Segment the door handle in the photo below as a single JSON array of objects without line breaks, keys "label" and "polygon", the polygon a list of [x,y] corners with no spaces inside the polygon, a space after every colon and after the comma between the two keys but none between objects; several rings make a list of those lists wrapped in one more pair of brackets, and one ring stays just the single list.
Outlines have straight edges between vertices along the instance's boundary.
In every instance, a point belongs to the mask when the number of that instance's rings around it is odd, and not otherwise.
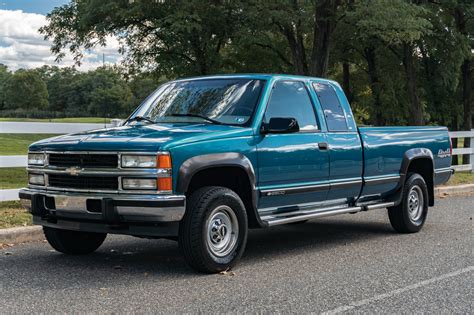
[{"label": "door handle", "polygon": [[326,142],[319,142],[318,145],[319,150],[328,150],[328,143]]}]

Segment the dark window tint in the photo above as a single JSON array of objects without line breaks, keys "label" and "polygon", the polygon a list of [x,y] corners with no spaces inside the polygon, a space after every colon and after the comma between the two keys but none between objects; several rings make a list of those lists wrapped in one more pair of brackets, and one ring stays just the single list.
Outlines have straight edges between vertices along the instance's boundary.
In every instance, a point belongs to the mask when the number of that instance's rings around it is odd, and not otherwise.
[{"label": "dark window tint", "polygon": [[279,81],[274,85],[270,100],[267,107],[265,115],[265,121],[269,122],[270,119],[275,117],[284,118],[295,118],[299,124],[300,130],[313,130],[317,129],[317,125],[313,107],[307,91],[303,83],[295,81]]},{"label": "dark window tint", "polygon": [[345,114],[334,89],[334,88],[327,84],[317,83],[313,83],[313,86],[316,92],[324,112],[324,114],[329,131],[344,131],[348,130]]}]

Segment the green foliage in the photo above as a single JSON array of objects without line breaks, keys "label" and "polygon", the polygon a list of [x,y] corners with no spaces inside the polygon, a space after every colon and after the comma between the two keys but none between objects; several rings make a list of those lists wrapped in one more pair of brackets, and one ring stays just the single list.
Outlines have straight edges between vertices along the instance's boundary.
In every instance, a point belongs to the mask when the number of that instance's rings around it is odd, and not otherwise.
[{"label": "green foliage", "polygon": [[442,124],[454,129],[472,127],[472,74],[474,70],[472,54],[474,27],[474,2],[470,0],[411,1],[405,0],[332,0],[264,2],[256,0],[242,1],[171,1],[123,0],[113,1],[91,0],[73,0],[67,4],[56,8],[47,16],[48,24],[39,30],[53,42],[52,51],[60,60],[68,50],[79,64],[85,50],[105,44],[107,36],[115,36],[123,45],[124,62],[121,68],[102,68],[85,73],[69,68],[45,67],[33,71],[45,82],[49,93],[47,106],[35,104],[33,111],[25,102],[18,106],[19,95],[6,94],[6,87],[17,75],[0,66],[0,115],[7,116],[17,115],[41,117],[46,109],[53,117],[96,115],[127,116],[160,82],[178,77],[214,73],[250,72],[287,73],[329,77],[340,82],[347,94],[358,122],[365,124],[393,125],[398,124]]},{"label": "green foliage", "polygon": [[48,105],[48,92],[46,84],[36,72],[32,70],[19,70],[9,77],[3,85],[5,103],[4,108],[9,109],[23,109],[27,110],[32,109],[45,109]]}]

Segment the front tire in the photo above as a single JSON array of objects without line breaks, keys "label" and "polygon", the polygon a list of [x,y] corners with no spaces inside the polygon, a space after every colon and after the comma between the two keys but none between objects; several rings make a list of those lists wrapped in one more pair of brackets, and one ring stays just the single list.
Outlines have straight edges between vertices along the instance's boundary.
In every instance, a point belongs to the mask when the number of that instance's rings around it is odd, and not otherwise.
[{"label": "front tire", "polygon": [[428,209],[428,191],[427,186],[422,176],[416,173],[414,174],[410,174],[405,183],[402,194],[402,202],[397,206],[389,208],[388,211],[389,219],[392,226],[397,232],[404,233],[414,233],[420,231],[427,217]]},{"label": "front tire", "polygon": [[186,214],[180,224],[179,243],[186,261],[195,270],[205,273],[215,273],[228,270],[234,266],[242,255],[246,245],[248,230],[247,217],[244,205],[239,196],[231,190],[223,187],[204,187],[192,193],[187,202]]},{"label": "front tire", "polygon": [[47,227],[43,227],[44,234],[49,244],[56,250],[65,254],[74,255],[80,255],[92,253],[100,247],[108,234],[102,233],[98,233],[75,231],[66,230]]}]

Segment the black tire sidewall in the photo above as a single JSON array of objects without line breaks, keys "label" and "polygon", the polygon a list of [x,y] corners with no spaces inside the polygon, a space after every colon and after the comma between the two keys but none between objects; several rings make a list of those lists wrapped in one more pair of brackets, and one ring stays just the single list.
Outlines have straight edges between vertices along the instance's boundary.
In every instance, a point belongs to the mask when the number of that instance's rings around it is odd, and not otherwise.
[{"label": "black tire sidewall", "polygon": [[[411,174],[406,183],[404,188],[402,214],[403,222],[408,230],[411,232],[415,232],[419,231],[424,224],[426,220],[428,211],[428,202],[429,204],[427,186],[424,180],[420,175],[416,174]],[[408,205],[409,193],[414,186],[418,186],[421,190],[423,195],[423,211],[422,215],[418,221],[414,221],[410,218]]]},{"label": "black tire sidewall", "polygon": [[[204,187],[196,191],[190,196],[185,215],[180,224],[179,240],[180,246],[188,263],[194,268],[199,271],[209,273],[224,271],[232,268],[242,255],[246,245],[247,240],[248,228],[247,216],[244,204],[236,193],[229,189],[222,187],[210,186],[212,187]],[[212,211],[220,205],[225,205],[231,208],[237,218],[239,234],[235,248],[226,257],[217,257],[212,254],[207,244],[206,223]]]}]

